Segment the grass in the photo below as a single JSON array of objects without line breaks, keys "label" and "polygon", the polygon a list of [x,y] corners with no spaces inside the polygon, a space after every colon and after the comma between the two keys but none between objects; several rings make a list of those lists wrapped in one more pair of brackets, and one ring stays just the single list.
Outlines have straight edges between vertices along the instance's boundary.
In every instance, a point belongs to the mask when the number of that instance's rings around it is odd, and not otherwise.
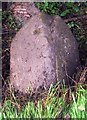
[{"label": "grass", "polygon": [[77,89],[76,93],[76,97],[72,92],[72,100],[70,106],[69,104],[69,108],[68,106],[65,111],[63,113],[65,116],[68,115],[71,117],[69,118],[75,118],[84,119],[82,118],[87,119],[87,109],[86,111],[87,100],[85,96],[86,96],[87,92],[87,90],[86,90],[80,85]]},{"label": "grass", "polygon": [[[74,92],[70,92],[71,91],[71,87],[70,90],[64,86],[60,89],[60,85],[56,84],[55,86],[51,85],[48,91],[46,96],[42,99],[41,99],[34,101],[28,100],[27,104],[20,109],[19,106],[20,106],[19,103],[15,102],[12,101],[14,100],[5,100],[3,106],[2,111],[1,109],[0,119],[3,118],[1,119],[7,118],[5,119],[14,118],[33,118],[31,119],[40,118],[59,118],[59,117],[63,118],[67,118],[67,115],[70,118],[78,118],[83,119],[83,118],[87,119],[87,109],[84,107],[87,106],[87,98],[85,97],[87,93],[87,91],[84,87],[84,86],[80,84],[79,83],[77,87],[74,86],[75,91]],[[69,96],[66,95],[68,95],[68,91],[69,91]],[[58,94],[62,93],[61,94],[61,95]],[[66,98],[68,97],[68,99]]]}]

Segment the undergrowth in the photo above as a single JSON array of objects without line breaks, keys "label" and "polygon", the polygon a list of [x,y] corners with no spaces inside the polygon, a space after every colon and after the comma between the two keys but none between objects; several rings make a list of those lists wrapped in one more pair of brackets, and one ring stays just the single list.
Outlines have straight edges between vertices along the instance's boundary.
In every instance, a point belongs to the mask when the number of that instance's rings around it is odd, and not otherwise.
[{"label": "undergrowth", "polygon": [[84,7],[85,9],[87,6],[87,2],[82,2],[84,3],[78,2],[50,2],[44,1],[46,2],[36,2],[36,6],[42,11],[44,11],[44,12],[49,14],[52,15],[59,15],[64,18],[71,17],[72,17],[83,14],[83,13],[86,14],[84,11]]},{"label": "undergrowth", "polygon": [[[17,101],[14,102],[14,101],[10,99],[11,100],[5,100],[3,106],[2,111],[1,109],[0,119],[9,118],[32,118],[34,120],[36,118],[68,118],[66,117],[73,118],[78,118],[83,119],[83,118],[87,119],[87,102],[87,98],[85,97],[87,94],[87,90],[84,88],[87,87],[87,86],[83,86],[82,84],[78,84],[77,86],[70,87],[72,88],[67,88],[64,86],[60,87],[60,85],[58,84],[54,85],[56,86],[51,85],[48,91],[47,96],[46,95],[43,99],[35,100],[36,101],[28,100],[28,101],[26,105],[22,107],[22,109],[18,108],[20,107],[19,103],[17,103]],[[74,91],[72,91],[72,89],[73,87]],[[16,100],[16,98],[14,99]]]}]

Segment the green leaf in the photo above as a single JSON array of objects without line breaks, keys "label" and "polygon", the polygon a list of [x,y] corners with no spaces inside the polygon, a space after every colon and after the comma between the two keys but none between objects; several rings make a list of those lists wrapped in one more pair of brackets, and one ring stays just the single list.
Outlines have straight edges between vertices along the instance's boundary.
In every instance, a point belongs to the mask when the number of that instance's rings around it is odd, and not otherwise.
[{"label": "green leaf", "polygon": [[73,2],[67,2],[65,3],[66,7],[71,8],[69,7],[73,7]]},{"label": "green leaf", "polygon": [[66,16],[69,12],[70,14],[70,10],[68,9],[64,11],[59,15],[62,16]]},{"label": "green leaf", "polygon": [[79,7],[73,7],[73,9],[76,13],[77,12],[79,11]]},{"label": "green leaf", "polygon": [[45,7],[48,7],[48,2],[45,2],[44,6],[45,4]]}]

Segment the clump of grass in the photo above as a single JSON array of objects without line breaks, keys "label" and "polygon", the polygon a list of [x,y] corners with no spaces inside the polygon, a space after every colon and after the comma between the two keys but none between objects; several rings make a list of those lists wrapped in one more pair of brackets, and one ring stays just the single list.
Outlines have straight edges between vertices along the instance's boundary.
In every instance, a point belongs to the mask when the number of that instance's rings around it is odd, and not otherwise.
[{"label": "clump of grass", "polygon": [[[37,100],[33,101],[29,100],[27,104],[21,109],[18,110],[18,104],[15,103],[11,100],[5,100],[4,103],[0,116],[0,119],[9,118],[33,118],[31,119],[40,118],[59,118],[59,117],[63,118],[67,118],[67,116],[71,118],[85,118],[87,119],[86,111],[85,104],[87,107],[87,98],[84,96],[87,94],[87,90],[85,89],[83,85],[79,84],[75,87],[74,85],[76,92],[71,92],[71,97],[70,102],[68,102],[66,101],[67,91],[69,91],[69,89],[64,86],[60,87],[60,84],[57,83],[55,86],[51,85],[46,96],[42,99]],[[71,87],[70,90],[71,91]],[[70,97],[69,95],[68,97]]]},{"label": "clump of grass", "polygon": [[86,91],[82,85],[79,85],[76,91],[76,96],[73,92],[72,95],[72,100],[70,104],[65,108],[65,111],[63,111],[63,116],[67,116],[67,115],[71,117],[69,118],[74,118],[87,119],[87,107],[86,109],[87,103],[87,98],[86,97],[87,93],[87,89]]},{"label": "clump of grass", "polygon": [[[56,118],[62,109],[64,105],[64,101],[62,97],[55,96],[55,95],[57,91],[56,91],[59,88],[56,88],[57,86],[53,86],[51,85],[49,90],[47,94],[47,96],[40,100],[32,101],[29,100],[26,106],[23,107],[22,110],[18,110],[18,108],[17,110],[18,106],[16,107],[14,102],[11,100],[5,100],[4,105],[2,111],[2,118],[33,118],[31,119],[38,118]],[[55,91],[55,87],[56,89]]]}]

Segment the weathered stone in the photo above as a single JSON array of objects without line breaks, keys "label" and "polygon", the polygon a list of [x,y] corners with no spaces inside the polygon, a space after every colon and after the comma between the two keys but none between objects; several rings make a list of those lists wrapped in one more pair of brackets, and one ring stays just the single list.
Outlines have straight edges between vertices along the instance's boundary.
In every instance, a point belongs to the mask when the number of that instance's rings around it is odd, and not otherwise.
[{"label": "weathered stone", "polygon": [[43,13],[39,13],[31,18],[27,24],[17,33],[11,44],[10,55],[11,53],[10,60],[10,76],[11,84],[18,90],[24,93],[26,93],[30,90],[35,93],[39,91],[40,88],[45,89],[49,88],[50,84],[55,84],[57,80],[58,81],[62,81],[65,80],[65,81],[67,84],[69,79],[71,81],[70,77],[72,76],[79,64],[79,60],[77,43],[76,42],[71,32],[67,26],[62,19],[58,16],[56,16],[52,17]]}]

